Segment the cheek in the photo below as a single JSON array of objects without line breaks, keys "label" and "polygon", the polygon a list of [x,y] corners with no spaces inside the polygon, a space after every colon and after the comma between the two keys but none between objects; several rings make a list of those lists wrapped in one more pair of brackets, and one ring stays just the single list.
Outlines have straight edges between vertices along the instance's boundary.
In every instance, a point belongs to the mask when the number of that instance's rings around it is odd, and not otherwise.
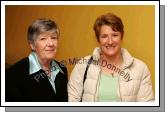
[{"label": "cheek", "polygon": [[58,46],[58,42],[56,42],[55,45],[54,43],[56,50]]},{"label": "cheek", "polygon": [[58,45],[58,41],[56,40],[54,41],[52,41],[52,42],[55,48],[56,47],[57,49]]},{"label": "cheek", "polygon": [[118,45],[121,46],[122,44],[122,40],[118,42]]},{"label": "cheek", "polygon": [[45,49],[45,44],[43,43],[39,43],[35,45],[35,50],[37,51],[41,51]]},{"label": "cheek", "polygon": [[117,39],[113,40],[113,44],[114,43],[118,45],[121,45],[122,41],[121,39]]},{"label": "cheek", "polygon": [[100,46],[102,46],[106,44],[106,43],[105,39],[99,39],[99,41],[98,42]]}]

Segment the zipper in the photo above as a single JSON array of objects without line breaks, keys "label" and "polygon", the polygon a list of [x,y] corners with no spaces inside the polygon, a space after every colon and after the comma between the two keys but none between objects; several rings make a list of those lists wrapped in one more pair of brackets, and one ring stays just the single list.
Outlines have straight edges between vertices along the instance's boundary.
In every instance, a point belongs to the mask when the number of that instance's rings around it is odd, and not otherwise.
[{"label": "zipper", "polygon": [[[119,92],[120,102],[122,102],[122,96],[121,92],[121,88],[120,84],[121,86],[120,81],[120,74],[118,77],[119,88],[118,86],[119,91],[118,89]],[[121,69],[121,70],[125,70],[127,68],[123,66]]]},{"label": "zipper", "polygon": [[97,100],[97,96],[98,94],[97,91],[98,93],[98,88],[100,83],[99,80],[101,77],[101,67],[100,70],[98,74],[98,77],[96,87],[94,98],[94,102],[98,101]]},{"label": "zipper", "polygon": [[119,83],[118,87],[119,85],[118,90],[119,88],[118,92],[119,91],[120,102],[122,102],[122,97],[120,87],[120,76],[118,76],[118,83]]}]

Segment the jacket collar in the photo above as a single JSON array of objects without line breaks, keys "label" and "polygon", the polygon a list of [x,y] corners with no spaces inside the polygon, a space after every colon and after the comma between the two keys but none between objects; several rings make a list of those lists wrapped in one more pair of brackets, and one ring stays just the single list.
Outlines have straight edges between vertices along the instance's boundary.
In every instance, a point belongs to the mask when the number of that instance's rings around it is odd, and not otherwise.
[{"label": "jacket collar", "polygon": [[[134,60],[134,59],[131,55],[125,48],[121,48],[121,51],[123,59],[123,63],[122,68],[124,69],[132,65],[132,64]],[[96,47],[93,52],[93,60],[97,60],[97,62],[100,58],[100,55],[101,51],[100,47]]]},{"label": "jacket collar", "polygon": [[[42,68],[38,60],[38,58],[35,52],[33,52],[28,56],[29,60],[29,75],[33,74],[33,73],[37,72],[42,69]],[[51,70],[52,70],[54,74],[56,74],[60,71],[62,73],[64,72],[62,70],[57,63],[53,60],[51,63]],[[55,69],[56,67],[56,71]]]}]

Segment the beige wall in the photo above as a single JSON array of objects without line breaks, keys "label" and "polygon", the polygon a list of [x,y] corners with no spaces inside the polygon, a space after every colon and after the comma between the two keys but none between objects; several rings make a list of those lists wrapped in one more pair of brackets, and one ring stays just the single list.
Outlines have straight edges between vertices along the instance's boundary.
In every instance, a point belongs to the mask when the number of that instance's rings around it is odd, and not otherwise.
[{"label": "beige wall", "polygon": [[[114,13],[122,18],[125,28],[125,33],[123,47],[127,48],[133,56],[142,60],[147,64],[151,72],[152,76],[153,87],[154,87],[155,75],[155,61],[154,63],[155,57],[154,58],[155,51],[155,25],[154,23],[155,19],[154,10],[154,6],[110,6],[99,6],[93,5],[95,6],[6,6],[5,11],[5,42],[6,43],[5,54],[6,63],[12,64],[24,57],[28,56],[30,52],[30,48],[27,42],[26,38],[27,28],[31,22],[37,18],[45,17],[56,21],[60,27],[61,33],[59,42],[59,46],[56,58],[58,61],[63,59],[67,60],[70,58],[78,57],[82,57],[91,54],[94,48],[98,45],[96,41],[93,29],[93,25],[97,17],[102,14],[110,12]],[[73,67],[74,66],[68,64],[67,66],[69,75]]]}]

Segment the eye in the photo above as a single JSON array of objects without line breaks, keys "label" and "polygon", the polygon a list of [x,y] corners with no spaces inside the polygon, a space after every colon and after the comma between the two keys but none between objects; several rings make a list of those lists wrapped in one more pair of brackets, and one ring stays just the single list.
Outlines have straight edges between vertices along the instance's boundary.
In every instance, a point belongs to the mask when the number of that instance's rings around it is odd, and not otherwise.
[{"label": "eye", "polygon": [[40,40],[46,40],[46,37],[41,37]]},{"label": "eye", "polygon": [[118,36],[118,34],[114,34],[111,36]]},{"label": "eye", "polygon": [[50,38],[52,39],[59,39],[55,36],[54,36],[52,37]]},{"label": "eye", "polygon": [[109,36],[107,34],[104,34],[100,35],[100,38],[107,38]]}]

